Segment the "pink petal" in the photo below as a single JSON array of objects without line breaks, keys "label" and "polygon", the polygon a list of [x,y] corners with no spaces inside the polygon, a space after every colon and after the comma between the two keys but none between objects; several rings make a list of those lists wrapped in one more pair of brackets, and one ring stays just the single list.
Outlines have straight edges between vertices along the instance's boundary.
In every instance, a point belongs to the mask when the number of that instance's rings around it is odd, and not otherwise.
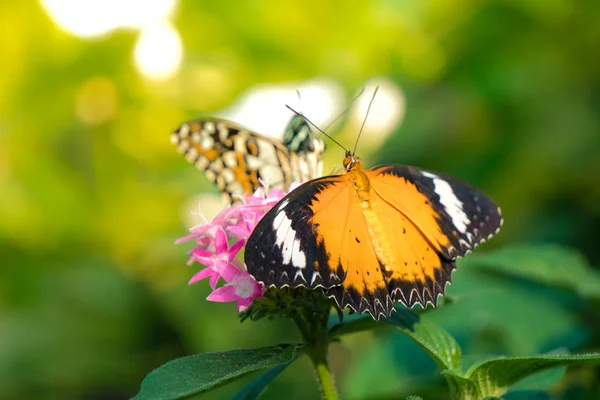
[{"label": "pink petal", "polygon": [[253,298],[247,298],[245,299],[238,299],[236,302],[236,307],[238,312],[241,312],[246,311],[246,310],[250,305],[253,301]]},{"label": "pink petal", "polygon": [[236,223],[234,222],[239,219],[239,205],[238,205],[234,207],[229,206],[218,214],[215,218],[212,223],[221,227],[224,228]]},{"label": "pink petal", "polygon": [[219,228],[216,232],[214,240],[215,246],[215,251],[217,254],[227,252],[228,247],[228,243],[226,234],[222,227],[219,227]]},{"label": "pink petal", "polygon": [[215,274],[211,276],[209,280],[209,284],[212,290],[214,291],[218,282],[221,276],[217,273],[215,273]]},{"label": "pink petal", "polygon": [[196,239],[196,247],[200,249],[203,249],[209,251],[214,251],[214,241],[210,233],[205,233],[207,234],[204,234],[200,237]]},{"label": "pink petal", "polygon": [[197,249],[193,249],[192,251],[192,255],[196,261],[200,263],[209,267],[214,267],[217,257],[215,254],[209,252],[205,252]]},{"label": "pink petal", "polygon": [[178,239],[174,243],[179,244],[186,241],[195,240],[202,235],[207,231],[208,231],[211,226],[210,224],[202,224],[204,225],[199,225],[194,227],[190,229],[191,234]]},{"label": "pink petal", "polygon": [[232,260],[246,243],[246,242],[247,241],[242,239],[235,243],[229,248],[228,252],[228,256],[229,260]]},{"label": "pink petal", "polygon": [[256,282],[256,285],[254,289],[253,296],[255,298],[257,298],[262,297],[265,291],[265,288],[263,284],[258,282]]},{"label": "pink petal", "polygon": [[266,200],[270,200],[271,199],[276,198],[280,199],[285,196],[285,192],[281,189],[277,188],[270,192]]},{"label": "pink petal", "polygon": [[218,276],[217,272],[211,268],[209,267],[208,267],[203,269],[198,272],[192,277],[188,283],[190,285],[208,277],[212,277],[214,275]]},{"label": "pink petal", "polygon": [[228,205],[216,215],[212,222],[215,226],[216,225],[222,226],[229,218],[234,210],[231,206]]},{"label": "pink petal", "polygon": [[260,204],[263,200],[262,198],[254,196],[248,196],[250,197],[246,197],[243,199],[245,205],[249,205]]},{"label": "pink petal", "polygon": [[257,209],[249,209],[241,212],[241,217],[244,222],[253,226],[263,217],[267,210]]},{"label": "pink petal", "polygon": [[192,234],[181,238],[176,241],[176,245],[185,241],[196,240],[197,248],[212,251],[214,250],[214,237],[216,230],[220,227],[210,224],[202,224],[189,229]]},{"label": "pink petal", "polygon": [[256,213],[263,213],[265,210],[265,205],[261,204],[247,204],[239,206],[238,214],[240,217],[240,219],[244,219],[245,217],[250,216],[250,217]]},{"label": "pink petal", "polygon": [[228,227],[227,230],[231,233],[232,233],[235,238],[247,239],[250,235],[251,231],[244,227],[238,226],[231,226],[233,227]]},{"label": "pink petal", "polygon": [[237,300],[237,297],[235,293],[235,288],[232,286],[225,285],[213,291],[207,298],[207,300],[217,302],[229,302]]},{"label": "pink petal", "polygon": [[220,276],[228,283],[232,282],[236,276],[242,272],[235,264],[231,263],[221,263],[221,262],[217,264],[217,270]]},{"label": "pink petal", "polygon": [[211,258],[214,256],[214,252],[204,250],[196,247],[190,251],[190,253],[193,257],[200,258]]}]

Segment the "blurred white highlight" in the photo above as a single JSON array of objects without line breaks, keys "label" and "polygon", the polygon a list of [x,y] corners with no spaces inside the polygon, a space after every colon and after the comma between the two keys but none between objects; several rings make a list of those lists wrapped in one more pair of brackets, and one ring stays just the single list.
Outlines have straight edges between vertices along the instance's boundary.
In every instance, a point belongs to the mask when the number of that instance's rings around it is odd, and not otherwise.
[{"label": "blurred white highlight", "polygon": [[126,28],[139,30],[140,34],[136,43],[134,53],[135,66],[142,75],[153,80],[163,80],[173,75],[178,70],[182,57],[182,45],[179,33],[169,21],[177,2],[176,0],[154,0],[150,1],[138,0],[40,0],[41,5],[52,20],[59,28],[77,37],[86,38],[100,37],[118,29]]},{"label": "blurred white highlight", "polygon": [[[234,105],[218,114],[218,116],[243,125],[263,135],[274,138],[281,139],[285,127],[294,113],[284,106],[288,105],[306,116],[313,122],[323,128],[344,109],[345,99],[342,87],[333,80],[319,78],[296,84],[286,84],[258,85],[250,89],[244,94],[239,99]],[[300,92],[300,99],[297,97]]]},{"label": "blurred white highlight", "polygon": [[183,51],[180,36],[174,27],[166,21],[165,21],[146,27],[142,30],[134,50],[134,57],[136,68],[145,76],[154,80],[163,80],[173,75],[178,69],[181,63],[182,55]]},{"label": "blurred white highlight", "polygon": [[65,31],[79,37],[89,37],[100,36],[119,28],[140,28],[152,24],[156,21],[167,18],[175,8],[176,0],[154,0],[150,1],[138,0],[40,0],[41,5],[56,25]]},{"label": "blurred white highlight", "polygon": [[375,87],[379,85],[379,89],[371,107],[365,126],[363,136],[361,140],[368,146],[382,143],[399,125],[403,120],[405,113],[405,96],[399,87],[393,81],[386,79],[375,79],[365,84],[365,90],[361,97],[357,100],[357,106],[352,110],[350,120],[353,125],[360,127],[366,115]]}]

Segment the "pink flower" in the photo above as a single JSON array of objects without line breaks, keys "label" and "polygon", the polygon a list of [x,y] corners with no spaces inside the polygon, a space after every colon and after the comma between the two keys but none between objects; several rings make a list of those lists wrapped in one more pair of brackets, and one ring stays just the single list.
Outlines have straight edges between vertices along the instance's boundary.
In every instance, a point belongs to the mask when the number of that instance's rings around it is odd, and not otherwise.
[{"label": "pink flower", "polygon": [[208,246],[215,249],[211,251],[203,250],[203,247],[198,246],[191,251],[192,258],[202,264],[208,266],[193,276],[189,282],[191,284],[203,279],[210,277],[210,287],[214,290],[220,276],[219,270],[224,265],[231,263],[239,251],[245,244],[245,240],[236,241],[230,248],[225,231],[222,227],[216,226],[214,230],[214,242]]},{"label": "pink flower", "polygon": [[[205,241],[208,245],[212,242],[211,237],[214,237],[214,232],[213,228],[217,226],[225,226],[231,223],[235,220],[237,211],[230,206],[227,206],[214,218],[212,222],[198,225],[190,229],[191,234],[176,240],[176,244],[192,240],[196,240],[200,246],[205,245]],[[207,235],[208,237],[208,241],[204,240]],[[204,215],[200,215],[205,219]]]},{"label": "pink flower", "polygon": [[255,298],[262,297],[264,288],[262,284],[258,283],[247,271],[238,268],[231,263],[220,269],[221,275],[227,283],[221,287],[213,291],[207,298],[207,300],[218,302],[230,302],[235,301],[238,313],[245,311]]},{"label": "pink flower", "polygon": [[227,228],[228,232],[229,232],[235,237],[246,240],[250,235],[255,225],[250,222],[244,221],[242,221],[242,223],[238,225],[230,227]]},{"label": "pink flower", "polygon": [[[246,310],[255,298],[263,297],[264,286],[247,273],[245,265],[236,257],[261,218],[278,202],[287,194],[280,189],[276,189],[267,194],[260,188],[251,196],[241,196],[242,203],[234,206],[228,206],[224,209],[209,223],[201,212],[197,212],[207,221],[190,229],[190,234],[177,240],[176,244],[188,241],[195,241],[196,245],[190,252],[191,256],[188,263],[198,262],[206,266],[195,274],[190,280],[189,285],[209,277],[210,288],[214,291],[206,298],[210,301],[221,302],[230,302],[235,301],[238,312]],[[226,282],[223,286],[217,287],[221,278]]]}]

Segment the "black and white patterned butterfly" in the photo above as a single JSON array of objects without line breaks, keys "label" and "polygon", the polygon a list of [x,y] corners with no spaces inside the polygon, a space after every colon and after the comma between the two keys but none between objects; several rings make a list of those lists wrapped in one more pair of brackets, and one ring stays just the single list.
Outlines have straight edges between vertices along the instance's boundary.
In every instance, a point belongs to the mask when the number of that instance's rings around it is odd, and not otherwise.
[{"label": "black and white patterned butterfly", "polygon": [[295,115],[286,128],[282,142],[260,135],[245,127],[225,120],[212,118],[185,122],[171,134],[171,141],[188,161],[203,171],[209,179],[216,184],[229,203],[236,202],[235,195],[249,195],[261,186],[261,180],[271,188],[288,189],[292,182],[304,182],[322,175],[322,156],[325,146],[324,140],[316,137],[303,117]]}]

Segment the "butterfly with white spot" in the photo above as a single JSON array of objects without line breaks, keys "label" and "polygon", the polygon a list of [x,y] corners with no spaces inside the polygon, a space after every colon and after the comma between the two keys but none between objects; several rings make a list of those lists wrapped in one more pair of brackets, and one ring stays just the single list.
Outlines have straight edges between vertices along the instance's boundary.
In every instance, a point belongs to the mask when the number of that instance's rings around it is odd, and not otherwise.
[{"label": "butterfly with white spot", "polygon": [[286,128],[282,142],[268,138],[239,125],[220,119],[206,119],[187,122],[178,127],[171,135],[171,141],[188,161],[204,171],[209,180],[216,184],[229,203],[236,202],[235,195],[249,195],[261,186],[261,181],[273,188],[287,189],[292,182],[304,182],[322,175],[322,156],[325,146],[324,141],[315,136],[307,122],[300,115],[295,115]]},{"label": "butterfly with white spot", "polygon": [[489,197],[464,182],[446,175],[403,165],[383,165],[364,170],[360,159],[346,150],[345,174],[321,177],[305,183],[287,195],[263,217],[248,239],[245,252],[245,262],[250,274],[269,287],[293,287],[320,288],[342,308],[347,306],[360,313],[367,312],[377,319],[381,316],[389,317],[394,309],[394,302],[400,302],[406,306],[436,304],[439,296],[443,294],[456,266],[455,261],[498,232],[502,224],[501,210]]}]

